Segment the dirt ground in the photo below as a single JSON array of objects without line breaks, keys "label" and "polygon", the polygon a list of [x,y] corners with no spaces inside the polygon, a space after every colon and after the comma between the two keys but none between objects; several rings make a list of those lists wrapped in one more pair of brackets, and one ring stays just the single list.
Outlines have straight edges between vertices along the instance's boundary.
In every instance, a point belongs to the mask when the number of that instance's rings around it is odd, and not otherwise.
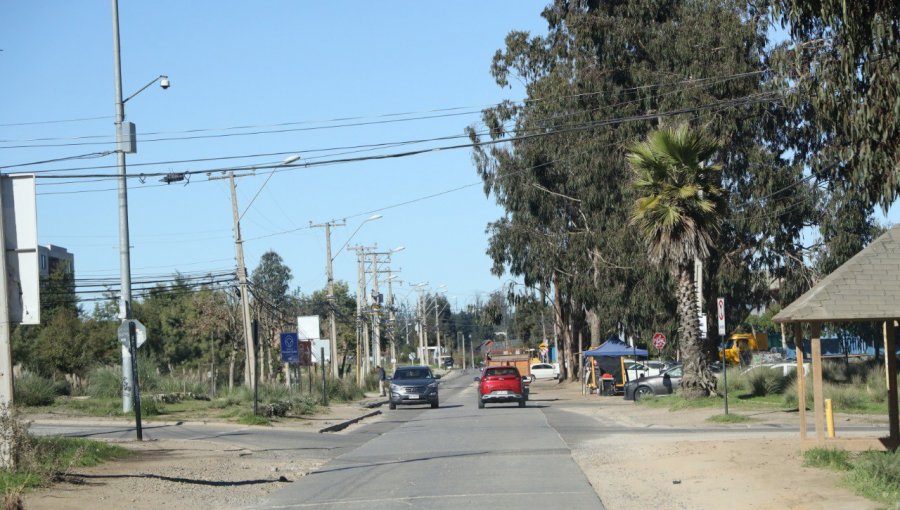
[{"label": "dirt ground", "polygon": [[[714,432],[704,436],[667,433],[666,427],[740,428],[746,424],[713,426],[705,419],[721,410],[702,409],[671,412],[665,409],[637,406],[618,397],[582,396],[580,385],[540,381],[534,385],[534,393],[574,412],[585,414],[605,423],[663,429],[652,435],[608,434],[582,445],[573,445],[572,454],[608,510],[625,510],[653,508],[682,509],[843,509],[866,510],[884,507],[854,495],[841,486],[839,473],[803,467],[796,432],[773,428],[773,432],[736,440],[733,435]],[[165,441],[126,442],[122,445],[138,452],[137,456],[91,468],[81,468],[67,481],[26,495],[24,508],[36,510],[81,510],[93,508],[189,510],[249,507],[264,495],[318,468],[318,461],[291,459],[272,452],[255,452],[212,442]],[[371,413],[369,409],[354,404],[331,407],[330,416],[316,417],[316,428]],[[797,418],[789,413],[763,413],[753,416],[754,424],[789,424]],[[366,418],[363,423],[381,418],[377,415]],[[866,418],[838,417],[846,421]]]}]

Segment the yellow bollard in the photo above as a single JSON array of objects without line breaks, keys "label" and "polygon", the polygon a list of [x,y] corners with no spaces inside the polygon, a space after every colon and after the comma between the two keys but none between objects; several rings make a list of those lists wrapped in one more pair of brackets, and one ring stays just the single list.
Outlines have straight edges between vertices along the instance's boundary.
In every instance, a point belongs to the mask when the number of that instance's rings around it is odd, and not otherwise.
[{"label": "yellow bollard", "polygon": [[831,399],[825,399],[825,412],[826,416],[827,436],[829,438],[835,438],[834,423],[834,419]]}]

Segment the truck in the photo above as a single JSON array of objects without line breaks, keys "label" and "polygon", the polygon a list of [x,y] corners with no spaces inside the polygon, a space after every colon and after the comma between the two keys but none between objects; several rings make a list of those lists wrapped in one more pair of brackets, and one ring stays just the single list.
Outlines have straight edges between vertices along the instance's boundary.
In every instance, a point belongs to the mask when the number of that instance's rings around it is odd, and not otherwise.
[{"label": "truck", "polygon": [[740,364],[747,365],[751,363],[753,354],[757,352],[768,351],[768,336],[764,333],[733,333],[719,350],[719,359],[726,361],[730,364],[736,365]]}]

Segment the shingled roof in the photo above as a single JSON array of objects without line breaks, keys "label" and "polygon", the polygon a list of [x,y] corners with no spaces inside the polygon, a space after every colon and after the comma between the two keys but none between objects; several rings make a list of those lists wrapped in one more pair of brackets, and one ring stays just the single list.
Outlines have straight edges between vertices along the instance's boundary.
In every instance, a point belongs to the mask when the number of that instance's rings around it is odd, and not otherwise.
[{"label": "shingled roof", "polygon": [[848,321],[876,321],[900,318],[900,224],[890,229],[800,297],[772,318],[775,323],[814,321],[843,322]]}]

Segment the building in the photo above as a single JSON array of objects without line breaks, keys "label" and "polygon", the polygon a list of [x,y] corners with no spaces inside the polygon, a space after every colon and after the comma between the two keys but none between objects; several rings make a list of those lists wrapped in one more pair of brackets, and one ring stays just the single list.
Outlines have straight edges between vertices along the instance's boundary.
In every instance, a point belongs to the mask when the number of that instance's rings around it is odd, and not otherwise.
[{"label": "building", "polygon": [[38,245],[38,265],[40,278],[47,278],[61,265],[65,266],[69,274],[74,276],[74,255],[65,248],[51,244],[46,246]]}]

